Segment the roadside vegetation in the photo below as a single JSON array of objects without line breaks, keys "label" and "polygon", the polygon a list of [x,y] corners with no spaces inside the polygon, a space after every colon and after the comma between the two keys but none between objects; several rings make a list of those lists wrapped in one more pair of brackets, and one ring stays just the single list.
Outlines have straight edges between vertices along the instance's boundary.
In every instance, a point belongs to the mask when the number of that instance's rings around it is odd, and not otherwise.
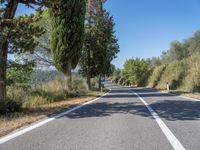
[{"label": "roadside vegetation", "polygon": [[[23,1],[1,1],[0,16],[0,107],[0,136],[14,129],[26,124],[48,116],[56,112],[61,111],[65,108],[82,103],[102,94],[100,91],[102,78],[111,75],[114,67],[111,62],[119,51],[118,41],[115,35],[114,26],[115,24],[112,16],[104,9],[103,4],[106,1],[98,0],[90,0],[84,1],[82,0],[70,1],[61,0],[54,2],[47,0],[37,0],[33,1],[25,0]],[[33,15],[16,16],[16,9],[22,4],[36,11]]]},{"label": "roadside vegetation", "polygon": [[116,69],[113,74],[112,81],[117,84],[124,85],[139,86],[143,86],[151,88],[156,88],[160,89],[165,90],[168,82],[171,91],[174,91],[182,93],[200,93],[200,47],[199,43],[200,39],[200,31],[197,31],[193,36],[181,42],[177,41],[173,41],[170,46],[170,49],[162,53],[162,55],[158,57],[154,57],[146,60],[135,58],[127,60],[124,65],[124,69]]},{"label": "roadside vegetation", "polygon": [[[35,84],[31,80],[31,84],[21,85],[23,84],[16,85],[12,85],[7,87],[7,101],[3,104],[7,105],[0,105],[1,114],[0,117],[0,136],[4,135],[15,129],[33,122],[43,118],[45,118],[55,113],[60,112],[69,107],[77,105],[83,103],[96,97],[102,94],[97,90],[89,90],[87,85],[86,80],[78,75],[72,75],[72,89],[66,93],[64,86],[64,76],[55,76],[55,78],[51,80],[42,82]],[[98,89],[98,83],[97,87],[93,87],[94,89]]]}]

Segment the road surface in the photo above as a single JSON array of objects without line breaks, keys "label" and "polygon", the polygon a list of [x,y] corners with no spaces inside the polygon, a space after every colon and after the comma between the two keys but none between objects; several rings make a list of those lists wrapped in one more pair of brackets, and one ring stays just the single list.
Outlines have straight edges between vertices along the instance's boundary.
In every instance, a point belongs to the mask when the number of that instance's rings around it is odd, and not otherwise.
[{"label": "road surface", "polygon": [[109,94],[60,118],[58,118],[26,133],[1,144],[0,145],[0,150],[171,150],[175,149],[184,150],[200,150],[200,102],[185,99],[181,97],[159,92],[153,89],[137,88],[132,88],[113,86]]}]

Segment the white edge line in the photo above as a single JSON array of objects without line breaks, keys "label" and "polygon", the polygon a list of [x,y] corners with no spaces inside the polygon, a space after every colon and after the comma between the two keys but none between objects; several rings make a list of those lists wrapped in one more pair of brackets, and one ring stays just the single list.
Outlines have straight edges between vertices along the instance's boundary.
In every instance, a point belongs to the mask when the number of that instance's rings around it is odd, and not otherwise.
[{"label": "white edge line", "polygon": [[143,103],[147,108],[153,117],[154,118],[168,140],[174,149],[175,150],[185,150],[185,149],[178,139],[175,136],[166,125],[159,116],[149,105],[145,100],[136,93],[131,90]]},{"label": "white edge line", "polygon": [[[39,122],[34,124],[34,123],[31,125],[21,130],[14,132],[16,131],[13,131],[14,133],[9,134],[1,138],[0,139],[0,144],[2,144],[10,140],[15,138],[28,132],[37,128],[54,120],[62,117],[65,115],[66,115],[74,111],[83,107],[100,99],[108,94],[109,94],[110,91],[108,92],[103,95],[99,97],[84,103],[80,105],[66,111],[56,115],[52,117]],[[110,88],[109,90],[111,90]]]},{"label": "white edge line", "polygon": [[194,100],[195,101],[199,101],[200,103],[200,100],[198,99],[185,96],[178,96],[186,99]]},{"label": "white edge line", "polygon": [[167,94],[175,96],[185,98],[183,99],[188,99],[196,101],[200,101],[200,99],[193,98],[185,96],[179,95],[174,93],[162,92],[160,93],[167,93]]}]

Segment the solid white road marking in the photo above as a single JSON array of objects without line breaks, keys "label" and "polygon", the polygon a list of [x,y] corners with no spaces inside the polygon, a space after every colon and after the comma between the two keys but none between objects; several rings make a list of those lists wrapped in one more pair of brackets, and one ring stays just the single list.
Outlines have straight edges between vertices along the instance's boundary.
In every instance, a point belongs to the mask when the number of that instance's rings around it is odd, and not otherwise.
[{"label": "solid white road marking", "polygon": [[63,116],[68,114],[89,104],[94,102],[107,95],[110,92],[106,93],[103,96],[99,97],[87,102],[75,107],[64,112],[52,117],[48,119],[46,119],[38,123],[32,125],[26,128],[19,131],[17,131],[13,133],[8,135],[1,138],[0,139],[0,144],[2,144],[21,135],[26,133],[41,126],[50,122],[56,119],[63,117]]},{"label": "solid white road marking", "polygon": [[185,96],[179,95],[173,93],[163,92],[159,92],[162,93],[166,93],[173,96],[181,97],[185,99],[189,99],[195,101],[200,101],[200,99],[193,98]]},{"label": "solid white road marking", "polygon": [[161,129],[174,149],[175,150],[185,150],[185,149],[178,139],[175,136],[166,125],[161,119],[157,113],[153,110],[145,100],[136,93],[134,91],[134,93],[143,103],[147,108],[153,117],[154,118]]},{"label": "solid white road marking", "polygon": [[189,99],[195,101],[199,101],[200,103],[200,100],[195,98],[188,97],[184,96],[178,96],[184,98],[185,99]]}]

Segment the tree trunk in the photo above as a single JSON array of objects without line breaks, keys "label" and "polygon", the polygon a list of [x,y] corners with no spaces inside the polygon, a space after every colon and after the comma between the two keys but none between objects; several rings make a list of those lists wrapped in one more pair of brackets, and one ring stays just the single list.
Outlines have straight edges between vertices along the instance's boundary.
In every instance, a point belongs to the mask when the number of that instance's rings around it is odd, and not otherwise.
[{"label": "tree trunk", "polygon": [[6,69],[7,57],[7,53],[8,45],[7,41],[3,41],[1,44],[0,51],[0,102],[5,101],[6,99]]},{"label": "tree trunk", "polygon": [[[6,36],[1,33],[0,34],[0,102],[5,101],[6,99],[6,68],[7,62],[8,48],[8,44],[9,32]],[[3,19],[13,19],[15,15],[16,10],[19,2],[19,0],[11,0],[8,4],[3,15]],[[3,28],[1,24],[0,29],[0,31],[3,32]],[[9,28],[9,24],[7,27]]]},{"label": "tree trunk", "polygon": [[88,89],[91,90],[92,89],[91,84],[91,51],[89,48],[87,51],[87,66],[88,64],[87,73],[87,81]]},{"label": "tree trunk", "polygon": [[100,91],[102,86],[101,83],[101,75],[99,75],[99,89]]},{"label": "tree trunk", "polygon": [[64,75],[64,90],[68,93],[71,89],[72,91],[72,84],[71,69],[71,62],[67,64],[69,65],[66,67],[66,71]]},{"label": "tree trunk", "polygon": [[92,89],[91,86],[91,80],[90,73],[88,73],[87,76],[87,81],[88,89],[91,90]]}]

